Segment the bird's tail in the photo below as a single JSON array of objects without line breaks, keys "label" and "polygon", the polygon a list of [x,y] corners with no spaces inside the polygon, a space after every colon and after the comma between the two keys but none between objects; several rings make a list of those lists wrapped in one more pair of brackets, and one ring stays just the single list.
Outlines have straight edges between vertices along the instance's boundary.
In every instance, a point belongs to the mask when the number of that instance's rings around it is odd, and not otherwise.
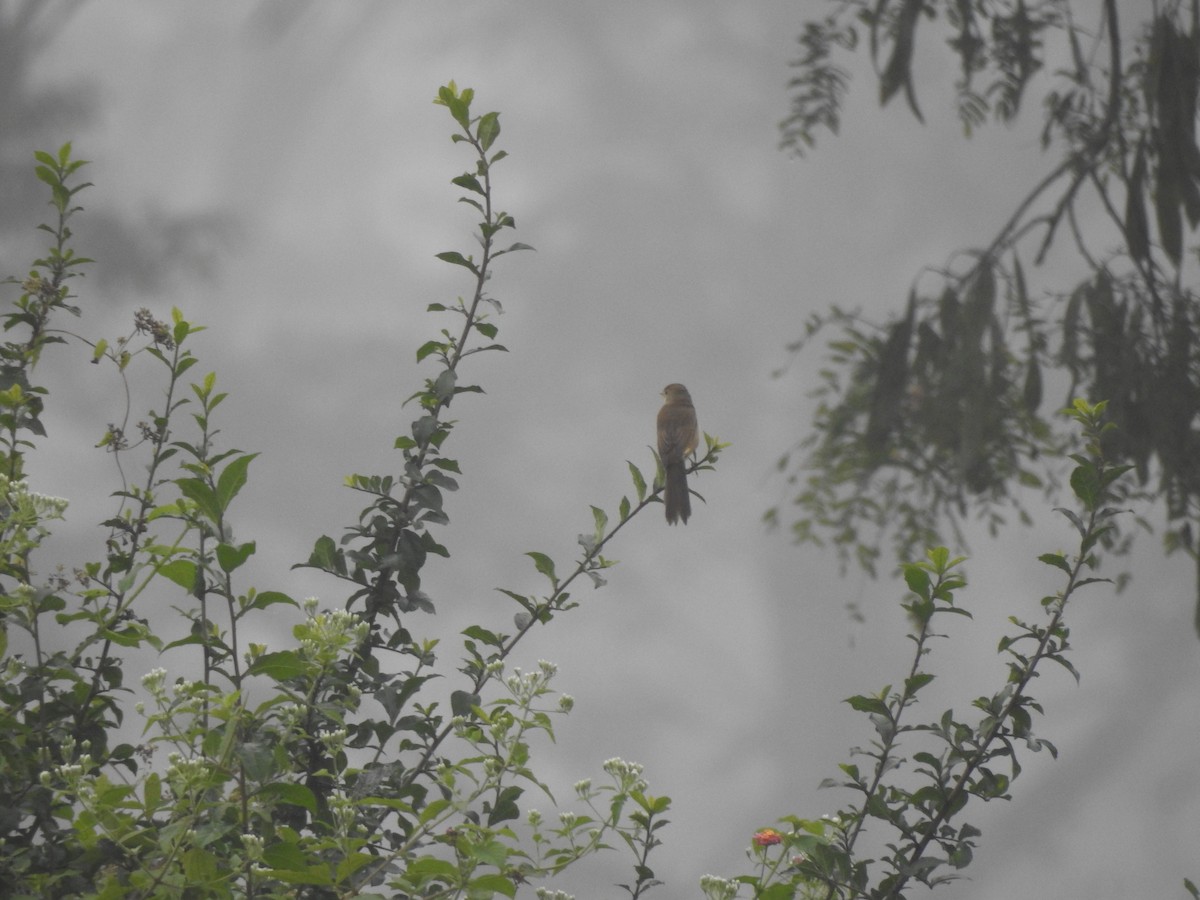
[{"label": "bird's tail", "polygon": [[667,524],[674,524],[680,519],[685,525],[691,514],[690,497],[685,469],[681,461],[680,463],[667,465],[665,471],[665,487],[664,500]]}]

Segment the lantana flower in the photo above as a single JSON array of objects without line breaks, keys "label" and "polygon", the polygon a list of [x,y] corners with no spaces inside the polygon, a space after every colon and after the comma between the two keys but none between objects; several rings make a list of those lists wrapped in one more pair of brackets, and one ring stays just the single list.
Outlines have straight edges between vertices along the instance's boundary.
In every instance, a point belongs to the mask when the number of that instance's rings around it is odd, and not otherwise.
[{"label": "lantana flower", "polygon": [[774,829],[768,828],[759,831],[755,833],[752,839],[754,844],[759,847],[768,847],[782,843],[783,839],[782,835]]}]

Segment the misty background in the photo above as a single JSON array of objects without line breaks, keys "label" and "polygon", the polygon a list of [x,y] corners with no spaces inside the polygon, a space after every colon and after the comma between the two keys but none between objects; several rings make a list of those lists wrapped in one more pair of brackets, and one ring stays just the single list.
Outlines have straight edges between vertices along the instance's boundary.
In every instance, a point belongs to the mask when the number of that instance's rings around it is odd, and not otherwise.
[{"label": "misty background", "polygon": [[[50,215],[31,155],[68,141],[89,164],[74,246],[98,262],[73,286],[85,318],[67,325],[94,339],[127,333],[139,306],[166,320],[173,305],[207,329],[190,346],[231,396],[217,412],[221,446],[261,452],[232,515],[240,540],[257,540],[249,584],[341,606],[343,586],[313,570],[292,570],[322,533],[339,538],[364,503],[342,477],[399,470],[392,442],[413,417],[401,404],[431,369],[414,364],[414,350],[454,320],[424,312],[471,290],[463,272],[433,258],[440,250],[472,251],[473,214],[448,181],[474,163],[450,138],[450,114],[430,101],[448,79],[477,90],[473,113],[499,109],[506,160],[494,169],[495,199],[518,223],[512,237],[538,249],[500,259],[490,289],[504,307],[498,339],[511,352],[468,357],[460,376],[488,392],[456,398],[448,454],[462,462],[461,491],[446,498],[452,524],[435,535],[452,553],[422,572],[438,615],[406,622],[415,635],[441,636],[443,660],[455,657],[456,633],[471,622],[510,631],[514,605],[494,588],[543,592],[526,550],[548,552],[564,570],[599,505],[615,519],[619,497],[632,492],[625,460],[652,470],[653,421],[665,383],[687,384],[703,430],[733,445],[692,484],[704,497],[686,528],[667,528],[657,507],[636,518],[609,548],[608,586],[574,593],[581,606],[525,639],[509,665],[558,662],[557,687],[577,700],[553,744],[534,745],[533,768],[571,809],[572,785],[614,755],[643,764],[651,793],[674,798],[664,845],[650,857],[666,898],[699,896],[699,876],[745,872],[750,834],[789,813],[813,819],[853,799],[816,786],[874,734],[841,700],[901,681],[909,660],[898,579],[840,575],[832,553],[797,547],[761,519],[789,494],[775,461],[809,432],[820,346],[789,354],[807,318],[834,303],[878,316],[899,308],[924,266],[945,264],[955,250],[986,243],[1056,159],[1039,151],[1040,111],[1031,105],[1015,128],[988,127],[964,141],[948,87],[951,56],[917,48],[924,127],[898,101],[882,111],[862,52],[840,130],[800,162],[777,150],[797,33],[825,3],[672,0],[655,4],[207,2],[49,0],[1,3],[0,276],[21,275],[45,246],[34,226]],[[940,895],[986,900],[1012,897],[1179,897],[1184,876],[1200,877],[1200,644],[1192,627],[1196,573],[1185,559],[1162,560],[1157,535],[1143,535],[1133,559],[1107,559],[1101,575],[1132,568],[1135,580],[1118,596],[1106,584],[1082,591],[1067,617],[1082,684],[1054,667],[1035,686],[1048,715],[1034,727],[1061,751],[1026,756],[1010,802],[970,808],[964,819],[983,828],[976,863]],[[928,718],[999,688],[1006,670],[994,648],[1011,614],[1034,620],[1062,580],[1034,557],[1074,546],[1071,526],[1038,502],[1035,528],[972,534],[965,605],[972,611],[935,650],[929,667],[940,676],[916,711]],[[50,389],[47,439],[27,464],[33,489],[72,499],[58,545],[69,566],[100,555],[95,524],[113,511],[114,460],[93,446],[123,411],[120,382],[81,344],[50,348],[39,374]],[[582,898],[619,896],[629,860],[614,852],[548,884]],[[161,400],[144,359],[133,420]],[[275,616],[248,639],[289,644],[291,621]],[[1030,278],[1061,285],[1077,272],[1054,259]],[[164,591],[163,629],[186,627],[171,611]],[[552,804],[527,792],[523,802],[548,812]]]}]

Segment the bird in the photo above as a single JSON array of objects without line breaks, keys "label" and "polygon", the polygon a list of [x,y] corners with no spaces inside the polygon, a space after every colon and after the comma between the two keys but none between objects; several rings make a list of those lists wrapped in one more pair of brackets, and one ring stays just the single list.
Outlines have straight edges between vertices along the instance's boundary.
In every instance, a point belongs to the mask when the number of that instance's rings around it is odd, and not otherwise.
[{"label": "bird", "polygon": [[691,514],[690,498],[685,469],[685,457],[696,451],[698,440],[698,426],[694,407],[689,392],[682,384],[672,383],[663,388],[664,403],[657,416],[658,453],[665,473],[664,492],[665,513],[668,524],[673,525],[680,519],[685,525]]}]

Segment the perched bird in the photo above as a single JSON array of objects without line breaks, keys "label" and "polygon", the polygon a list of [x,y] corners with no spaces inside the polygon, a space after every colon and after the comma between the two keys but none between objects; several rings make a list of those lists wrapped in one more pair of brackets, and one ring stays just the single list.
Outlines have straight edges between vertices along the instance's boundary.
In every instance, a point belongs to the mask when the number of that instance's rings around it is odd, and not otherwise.
[{"label": "perched bird", "polygon": [[665,401],[657,416],[658,453],[665,472],[664,501],[667,524],[674,524],[680,519],[685,525],[691,513],[690,498],[685,469],[685,457],[695,451],[698,441],[698,430],[696,414],[689,392],[682,384],[673,383],[667,386],[662,392]]}]

